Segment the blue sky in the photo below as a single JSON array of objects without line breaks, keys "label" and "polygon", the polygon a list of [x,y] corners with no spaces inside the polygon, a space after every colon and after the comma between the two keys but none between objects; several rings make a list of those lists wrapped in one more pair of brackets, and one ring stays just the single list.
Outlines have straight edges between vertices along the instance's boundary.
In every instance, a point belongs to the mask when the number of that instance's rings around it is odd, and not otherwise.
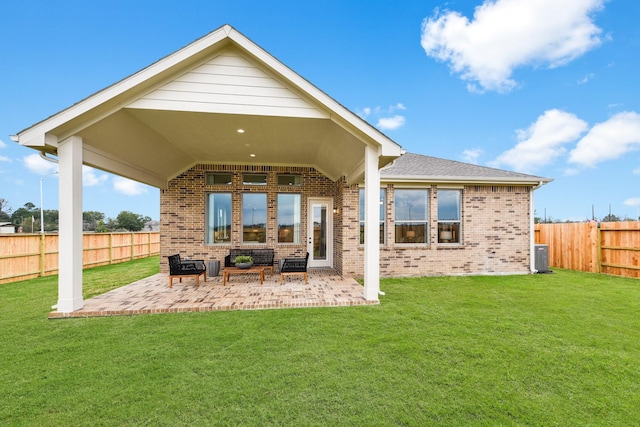
[{"label": "blue sky", "polygon": [[[56,169],[39,159],[36,151],[18,146],[9,137],[169,54],[226,23],[233,26],[271,54],[411,152],[555,178],[553,182],[536,191],[536,215],[565,220],[583,220],[608,214],[636,218],[640,215],[640,25],[640,2],[633,0],[368,1],[160,1],[21,1],[3,1],[0,8],[0,195],[14,211],[29,201],[39,206],[39,179]],[[85,169],[83,210],[101,211],[113,219],[122,209],[159,219],[159,190],[92,169]],[[43,179],[45,209],[57,209],[57,174]]]}]

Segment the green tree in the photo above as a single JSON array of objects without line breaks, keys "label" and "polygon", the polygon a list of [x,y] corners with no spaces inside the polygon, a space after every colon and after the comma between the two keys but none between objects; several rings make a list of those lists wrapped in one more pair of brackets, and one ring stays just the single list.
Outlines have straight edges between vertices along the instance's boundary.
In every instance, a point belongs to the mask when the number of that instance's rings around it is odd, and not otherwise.
[{"label": "green tree", "polygon": [[[59,212],[58,210],[43,210],[44,227],[44,231],[58,231]],[[39,224],[39,217],[38,215],[37,220]]]},{"label": "green tree", "polygon": [[0,198],[0,221],[3,222],[11,222],[11,209],[9,206],[8,201],[5,200],[7,199]]},{"label": "green tree", "polygon": [[617,216],[611,213],[607,215],[602,219],[602,222],[618,222],[622,220]]},{"label": "green tree", "polygon": [[101,225],[104,225],[104,221],[105,217],[104,213],[95,211],[84,211],[83,214],[83,229],[89,231],[98,231],[98,227]]},{"label": "green tree", "polygon": [[144,216],[128,211],[123,211],[118,214],[116,219],[117,227],[123,229],[130,231],[139,231],[143,229],[145,223],[151,220],[151,218]]},{"label": "green tree", "polygon": [[28,202],[22,207],[14,211],[11,216],[11,222],[18,226],[22,226],[25,232],[36,231],[36,226],[35,221],[37,217],[38,221],[39,226],[39,211],[33,203]]}]

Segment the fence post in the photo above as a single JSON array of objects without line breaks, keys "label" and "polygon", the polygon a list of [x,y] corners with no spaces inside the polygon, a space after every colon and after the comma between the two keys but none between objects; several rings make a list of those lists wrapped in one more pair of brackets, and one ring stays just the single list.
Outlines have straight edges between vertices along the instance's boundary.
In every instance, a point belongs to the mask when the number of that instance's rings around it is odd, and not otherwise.
[{"label": "fence post", "polygon": [[133,260],[134,258],[134,232],[130,233],[130,240],[131,238],[130,245],[130,259]]},{"label": "fence post", "polygon": [[601,229],[599,224],[596,225],[597,229],[597,273],[601,273],[602,271],[602,240]]},{"label": "fence post", "polygon": [[39,243],[40,249],[40,272],[39,276],[44,278],[45,272],[45,237],[44,233],[40,233],[40,245]]},{"label": "fence post", "polygon": [[114,260],[113,262],[114,255],[113,257],[113,233],[109,233],[109,264],[113,264]]}]

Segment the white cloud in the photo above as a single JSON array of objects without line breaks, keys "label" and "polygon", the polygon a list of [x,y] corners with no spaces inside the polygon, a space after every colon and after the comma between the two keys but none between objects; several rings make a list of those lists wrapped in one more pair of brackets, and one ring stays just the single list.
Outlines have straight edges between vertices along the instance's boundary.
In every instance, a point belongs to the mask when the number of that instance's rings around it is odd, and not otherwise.
[{"label": "white cloud", "polygon": [[630,198],[626,199],[623,203],[624,204],[622,205],[635,207],[636,206],[640,206],[640,197],[636,197],[634,198]]},{"label": "white cloud", "polygon": [[579,174],[580,172],[580,170],[575,168],[566,168],[564,171],[564,176],[574,176]]},{"label": "white cloud", "polygon": [[480,148],[475,148],[473,149],[465,149],[462,154],[462,157],[465,162],[471,163],[473,164],[477,164],[479,157],[485,152]]},{"label": "white cloud", "polygon": [[99,185],[103,183],[108,180],[108,176],[105,174],[98,175],[95,169],[87,166],[83,166],[83,186],[89,187]]},{"label": "white cloud", "polygon": [[115,177],[113,181],[114,189],[118,192],[127,195],[132,196],[136,196],[147,192],[147,188],[142,184],[138,182],[121,177]]},{"label": "white cloud", "polygon": [[605,122],[597,124],[579,141],[577,145],[571,152],[569,158],[569,162],[577,164],[584,167],[592,167],[601,162],[618,158],[626,153],[640,149],[640,114],[633,112],[623,112],[615,115]]},{"label": "white cloud", "polygon": [[515,147],[499,155],[494,161],[490,162],[491,166],[498,167],[505,165],[517,171],[530,173],[552,162],[567,151],[565,145],[578,139],[588,128],[588,124],[573,114],[555,109],[544,112],[528,129],[517,131],[519,141]]},{"label": "white cloud", "polygon": [[589,81],[593,79],[596,76],[592,73],[586,74],[583,78],[578,80],[577,83],[579,85],[585,84]]},{"label": "white cloud", "polygon": [[358,111],[358,115],[364,119],[366,119],[370,116],[378,120],[376,127],[382,130],[393,130],[398,128],[404,126],[406,120],[404,116],[395,113],[398,111],[403,111],[407,109],[401,102],[399,102],[386,108],[383,108],[379,106],[374,108],[368,107],[364,107],[362,110]]},{"label": "white cloud", "polygon": [[371,113],[372,111],[370,107],[366,107],[362,110],[357,114],[364,118],[368,117]]},{"label": "white cloud", "polygon": [[[0,156],[0,162],[4,162],[11,163],[11,159],[6,156]],[[0,139],[0,149],[7,148],[7,144],[5,144],[3,140]]]},{"label": "white cloud", "polygon": [[54,172],[58,170],[58,164],[44,159],[38,154],[31,154],[23,158],[23,162],[25,167],[30,171],[36,174],[41,175],[45,175]]},{"label": "white cloud", "polygon": [[376,127],[382,130],[394,130],[404,125],[406,120],[404,116],[395,113],[398,111],[403,111],[407,108],[400,102],[385,108],[378,106],[373,108],[369,107],[365,107],[356,113],[365,120],[371,116],[375,119],[377,119]]},{"label": "white cloud", "polygon": [[635,169],[631,172],[635,175],[640,175],[640,167]]},{"label": "white cloud", "polygon": [[550,67],[556,67],[567,63],[599,45],[601,31],[592,21],[592,14],[602,8],[605,0],[486,0],[483,4],[476,7],[472,21],[455,11],[435,12],[433,16],[426,18],[422,24],[421,44],[428,56],[447,63],[453,72],[460,74],[467,83],[470,91],[508,91],[517,85],[511,77],[514,70],[519,67],[544,65]]},{"label": "white cloud", "polygon": [[394,130],[404,125],[405,121],[405,117],[398,115],[394,115],[396,116],[390,117],[380,118],[376,126],[383,130]]}]

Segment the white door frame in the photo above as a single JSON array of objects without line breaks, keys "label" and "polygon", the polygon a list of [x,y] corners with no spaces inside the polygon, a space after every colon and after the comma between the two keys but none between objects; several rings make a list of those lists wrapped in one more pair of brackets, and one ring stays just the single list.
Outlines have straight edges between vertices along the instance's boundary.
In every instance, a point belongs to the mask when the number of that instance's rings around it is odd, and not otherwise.
[{"label": "white door frame", "polygon": [[[307,232],[307,251],[310,253],[308,267],[333,267],[333,199],[324,197],[308,197]],[[326,259],[315,260],[314,256],[313,245],[314,247],[314,234],[313,211],[314,205],[325,205],[327,218],[326,219]]]}]

